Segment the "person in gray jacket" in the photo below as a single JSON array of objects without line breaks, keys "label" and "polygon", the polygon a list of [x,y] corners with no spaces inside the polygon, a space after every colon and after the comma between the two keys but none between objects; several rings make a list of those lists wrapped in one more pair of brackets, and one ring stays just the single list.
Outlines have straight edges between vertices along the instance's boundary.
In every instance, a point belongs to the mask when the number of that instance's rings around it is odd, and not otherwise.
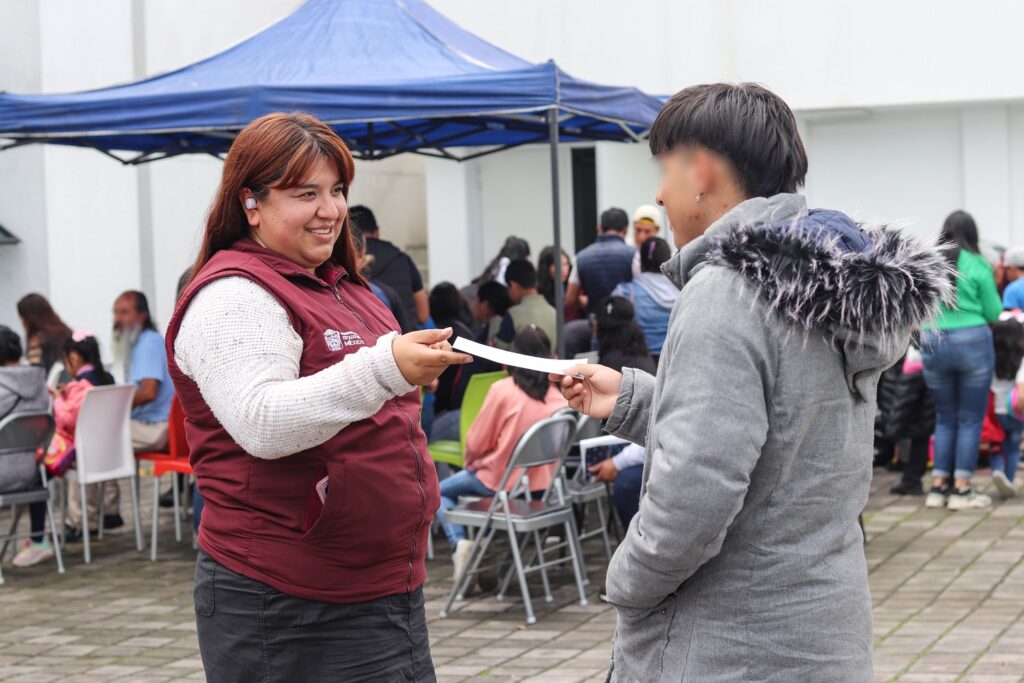
[{"label": "person in gray jacket", "polygon": [[[40,366],[20,365],[22,348],[19,336],[8,327],[0,325],[0,420],[20,412],[49,410],[50,402],[46,381],[46,370]],[[38,471],[35,452],[29,451],[0,456],[0,492],[14,492],[26,489],[33,485],[38,476]]]},{"label": "person in gray jacket", "polygon": [[607,598],[619,610],[609,681],[872,681],[872,618],[862,531],[857,522],[870,490],[876,387],[880,373],[902,357],[911,335],[950,294],[950,279],[940,254],[895,230],[858,225],[838,211],[809,210],[798,191],[808,166],[792,112],[780,98],[758,85],[715,84],[689,87],[668,100],[650,132],[650,148],[662,165],[663,181],[658,193],[680,250],[662,268],[679,290],[656,376],[628,368],[619,373],[599,365],[578,366],[559,379],[571,407],[606,421],[606,431],[646,447],[640,507],[607,570]]}]

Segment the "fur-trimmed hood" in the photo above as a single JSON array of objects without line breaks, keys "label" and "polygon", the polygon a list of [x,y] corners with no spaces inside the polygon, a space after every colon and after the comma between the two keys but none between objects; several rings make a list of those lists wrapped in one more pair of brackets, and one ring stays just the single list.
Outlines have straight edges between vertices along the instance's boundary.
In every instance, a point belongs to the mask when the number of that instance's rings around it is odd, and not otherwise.
[{"label": "fur-trimmed hood", "polygon": [[680,289],[699,267],[707,263],[724,266],[741,273],[769,305],[770,309],[798,329],[886,337],[913,332],[934,316],[939,303],[954,296],[948,265],[937,249],[890,227],[859,225],[838,210],[807,210],[802,195],[784,194],[769,198],[756,198],[743,202],[710,227],[704,235],[682,249],[665,265],[664,272]]},{"label": "fur-trimmed hood", "polygon": [[741,274],[770,309],[798,333],[820,332],[835,343],[843,358],[850,390],[865,396],[871,393],[870,376],[897,361],[905,351],[910,336],[935,315],[940,302],[951,303],[955,295],[948,265],[937,249],[890,227],[859,225],[841,212],[826,210],[807,210],[803,195],[782,194],[767,198],[755,198],[743,202],[713,224],[703,236],[683,247],[662,269],[680,290],[700,269],[708,265],[722,266]]}]

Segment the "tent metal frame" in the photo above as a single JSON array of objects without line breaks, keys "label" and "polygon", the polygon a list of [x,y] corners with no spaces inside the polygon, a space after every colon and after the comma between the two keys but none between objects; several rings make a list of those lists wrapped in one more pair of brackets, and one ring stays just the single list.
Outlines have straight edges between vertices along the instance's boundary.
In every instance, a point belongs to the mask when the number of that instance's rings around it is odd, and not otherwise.
[{"label": "tent metal frame", "polygon": [[[468,161],[518,147],[547,141],[549,146],[554,248],[557,255],[562,253],[560,202],[559,137],[565,135],[585,141],[621,141],[621,136],[592,130],[603,124],[614,124],[623,130],[631,142],[640,142],[649,131],[636,132],[624,121],[603,118],[557,105],[536,109],[471,113],[452,116],[419,116],[408,119],[352,120],[324,121],[333,127],[345,124],[363,123],[367,125],[366,135],[344,137],[355,158],[370,161],[381,160],[404,153],[411,153],[458,162]],[[219,150],[225,141],[233,141],[241,128],[211,128],[86,132],[32,135],[3,134],[10,142],[0,145],[0,152],[35,143],[50,143],[82,146],[96,150],[124,165],[135,166],[186,154],[205,154],[223,160],[225,152]],[[123,158],[90,138],[126,134],[141,134],[166,137],[169,143],[156,149]],[[466,154],[452,153],[446,146],[459,147],[459,139],[469,139],[496,126],[532,135],[516,142],[492,146]],[[554,287],[558,358],[565,355],[564,322],[565,295],[562,287]],[[428,140],[425,136],[451,122],[466,124],[470,129],[436,140]],[[384,132],[403,135],[398,143],[382,147],[378,145],[379,125],[385,126]],[[183,132],[218,138],[218,143],[192,144]],[[576,116],[585,116],[595,120],[578,126],[566,127],[562,125]],[[413,118],[420,123],[410,125],[402,122]],[[500,121],[488,119],[500,115]]]}]

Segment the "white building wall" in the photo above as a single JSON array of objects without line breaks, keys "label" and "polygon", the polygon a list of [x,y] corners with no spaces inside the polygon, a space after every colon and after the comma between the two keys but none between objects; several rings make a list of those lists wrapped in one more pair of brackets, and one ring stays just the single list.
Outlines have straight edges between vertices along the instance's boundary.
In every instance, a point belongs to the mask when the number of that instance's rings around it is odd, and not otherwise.
[{"label": "white building wall", "polygon": [[[718,80],[756,80],[773,88],[799,110],[811,164],[807,192],[812,205],[839,207],[861,217],[914,220],[913,230],[931,239],[949,211],[961,207],[975,214],[985,238],[1002,243],[1024,242],[1024,43],[1015,35],[1024,19],[1024,5],[1003,0],[824,3],[813,0],[693,0],[640,0],[626,4],[611,0],[523,0],[499,3],[470,0],[431,0],[434,6],[471,31],[534,62],[554,57],[573,76],[669,94],[688,84]],[[178,274],[190,263],[220,171],[219,160],[197,157],[160,161],[141,174],[90,150],[31,147],[0,154],[0,221],[24,240],[17,247],[0,247],[0,323],[17,324],[13,302],[29,291],[43,291],[72,326],[108,331],[112,298],[124,288],[146,288],[161,325],[169,318]],[[99,87],[183,66],[228,47],[292,12],[301,0],[146,1],[142,0],[0,0],[0,89],[16,92],[54,92]],[[378,215],[386,238],[410,248],[426,267],[430,283],[448,279],[461,284],[477,273],[510,233],[528,238],[535,254],[552,240],[547,147],[514,149],[464,165],[409,156],[383,162],[359,163],[351,202],[369,204]],[[598,209],[617,205],[629,211],[653,200],[658,173],[645,145],[596,144]],[[567,146],[561,155],[563,243],[573,248],[570,158]],[[430,243],[426,257],[416,246]]]}]

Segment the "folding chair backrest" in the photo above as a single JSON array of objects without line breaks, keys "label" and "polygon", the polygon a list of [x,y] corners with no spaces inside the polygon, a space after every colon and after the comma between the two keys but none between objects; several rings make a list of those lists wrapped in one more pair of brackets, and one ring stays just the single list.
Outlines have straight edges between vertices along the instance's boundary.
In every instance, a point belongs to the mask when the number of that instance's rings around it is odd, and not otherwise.
[{"label": "folding chair backrest", "polygon": [[184,424],[185,418],[183,410],[177,395],[175,395],[172,400],[169,416],[168,431],[168,449],[171,457],[184,459],[188,457],[190,453],[186,438]]},{"label": "folding chair backrest", "polygon": [[75,438],[77,476],[86,484],[132,475],[136,469],[130,434],[130,415],[135,385],[121,385],[93,387],[86,392],[78,416]]},{"label": "folding chair backrest", "polygon": [[29,451],[35,451],[48,446],[55,430],[55,422],[53,416],[45,411],[27,411],[13,414],[6,417],[0,422],[0,456],[12,453],[23,453]]},{"label": "folding chair backrest", "polygon": [[601,425],[601,421],[590,417],[586,415],[580,414],[577,423],[577,429],[574,441],[578,442],[584,439],[599,437],[605,435]]},{"label": "folding chair backrest", "polygon": [[566,456],[573,442],[576,429],[576,420],[570,415],[555,415],[533,425],[519,440],[514,449],[498,490],[503,490],[514,474],[519,477],[522,471],[546,465],[557,464],[556,473],[560,472]]},{"label": "folding chair backrest", "polygon": [[470,378],[467,384],[460,410],[460,443],[465,446],[467,434],[480,411],[490,387],[496,382],[508,376],[508,372],[502,371],[497,372],[477,373]]}]

